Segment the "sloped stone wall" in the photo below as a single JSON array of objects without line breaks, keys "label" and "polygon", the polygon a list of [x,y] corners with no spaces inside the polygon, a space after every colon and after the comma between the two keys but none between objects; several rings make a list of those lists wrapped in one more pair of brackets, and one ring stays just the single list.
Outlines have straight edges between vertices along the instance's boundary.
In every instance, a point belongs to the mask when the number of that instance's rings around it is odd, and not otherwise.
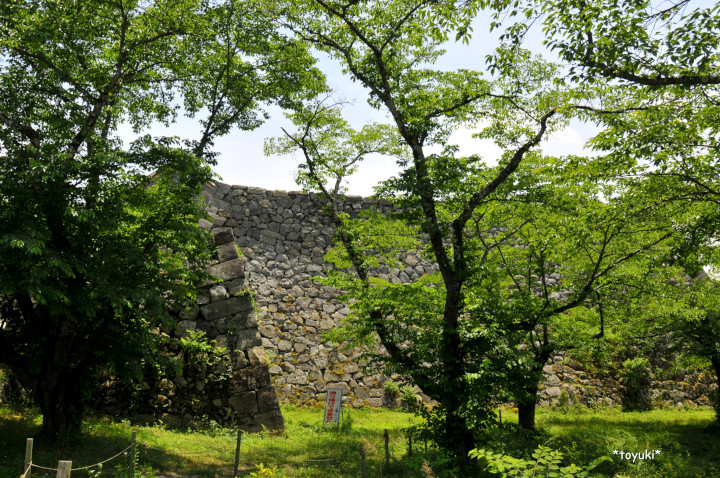
[{"label": "sloped stone wall", "polygon": [[[215,341],[217,347],[225,349],[231,365],[231,375],[218,393],[205,395],[201,399],[210,417],[223,424],[236,421],[247,431],[258,431],[264,426],[270,429],[284,428],[284,424],[276,393],[271,381],[266,356],[258,330],[258,325],[252,293],[246,286],[244,264],[244,259],[240,257],[231,228],[219,226],[222,221],[217,220],[213,224],[203,220],[200,225],[211,232],[217,251],[216,262],[207,269],[208,274],[218,278],[219,282],[208,281],[204,291],[198,295],[197,307],[182,313],[174,333],[176,338],[180,338],[192,331],[202,331],[209,340]],[[210,205],[209,213],[217,217],[218,210],[212,204],[213,191],[209,186],[204,193]]]},{"label": "sloped stone wall", "polygon": [[[142,421],[153,422],[161,421],[172,426],[188,426],[211,419],[223,425],[237,425],[248,431],[260,431],[263,426],[269,429],[279,429],[285,427],[276,392],[272,383],[265,351],[259,333],[256,313],[251,291],[246,286],[244,259],[240,257],[231,228],[222,226],[224,220],[216,219],[214,223],[202,220],[199,226],[209,230],[218,253],[206,271],[220,281],[208,281],[198,295],[197,305],[189,310],[179,311],[176,324],[173,328],[162,327],[156,332],[166,338],[166,354],[178,360],[183,366],[174,376],[150,377],[143,391],[133,390],[116,383],[108,383],[99,408],[124,415],[130,402],[132,416]],[[206,200],[210,201],[209,214],[219,218],[218,209],[212,205],[214,192],[211,186],[205,188]],[[216,352],[207,353],[208,348]]]}]

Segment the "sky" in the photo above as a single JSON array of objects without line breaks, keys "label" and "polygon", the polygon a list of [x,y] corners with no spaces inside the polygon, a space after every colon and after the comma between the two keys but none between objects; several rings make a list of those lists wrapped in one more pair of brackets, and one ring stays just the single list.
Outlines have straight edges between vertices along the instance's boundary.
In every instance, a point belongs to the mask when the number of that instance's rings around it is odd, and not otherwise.
[{"label": "sky", "polygon": [[[268,189],[300,190],[294,179],[301,157],[297,155],[266,157],[263,151],[264,138],[282,135],[282,126],[292,132],[292,124],[278,107],[270,107],[266,109],[271,117],[260,127],[252,131],[233,130],[228,135],[216,139],[214,150],[219,153],[215,170],[221,181],[228,184],[260,187]],[[383,112],[371,108],[367,103],[367,90],[342,73],[340,63],[318,53],[319,60],[318,67],[325,73],[329,85],[340,95],[353,103],[343,108],[343,114],[353,127],[360,128],[368,121],[387,121],[387,116]],[[484,71],[485,67],[485,57],[497,44],[498,32],[489,33],[486,19],[479,19],[473,23],[474,35],[468,44],[452,42],[446,45],[447,53],[435,64],[438,68],[448,70],[462,68]],[[398,169],[393,159],[379,156],[370,156],[363,162],[347,184],[349,194],[367,196],[371,195],[373,186],[397,173]],[[548,137],[541,145],[544,153],[550,155],[583,154],[583,146],[594,130],[591,126],[573,122],[569,127]],[[490,141],[472,138],[473,130],[461,129],[451,135],[450,141],[459,147],[459,155],[478,154],[491,164],[500,156],[501,150]],[[200,129],[195,121],[180,116],[168,129],[159,124],[153,125],[148,133],[154,136],[177,136],[181,138],[198,138]],[[554,58],[541,46],[541,39],[536,31],[526,42],[526,47],[549,58]],[[126,144],[133,140],[135,136],[127,125],[121,125],[119,133]]]}]

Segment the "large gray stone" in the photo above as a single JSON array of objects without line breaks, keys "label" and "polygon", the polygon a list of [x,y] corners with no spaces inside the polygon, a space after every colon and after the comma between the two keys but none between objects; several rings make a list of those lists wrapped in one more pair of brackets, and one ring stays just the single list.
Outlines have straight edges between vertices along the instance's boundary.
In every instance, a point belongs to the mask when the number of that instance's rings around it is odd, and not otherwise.
[{"label": "large gray stone", "polygon": [[555,387],[560,386],[562,382],[561,381],[555,374],[553,374],[548,376],[545,382],[547,386],[551,387]]},{"label": "large gray stone", "polygon": [[200,309],[202,316],[208,321],[223,317],[231,316],[240,312],[245,312],[253,310],[252,298],[246,295],[244,296],[238,296],[229,298],[229,299],[204,305]]},{"label": "large gray stone", "polygon": [[245,285],[245,281],[244,277],[241,277],[228,282],[223,283],[227,290],[230,295],[235,295],[242,291],[246,290]]},{"label": "large gray stone", "polygon": [[[206,273],[223,281],[228,281],[239,278],[244,276],[243,260],[239,258],[217,264],[208,268]],[[207,285],[213,283],[211,280]]]},{"label": "large gray stone", "polygon": [[279,332],[278,331],[275,326],[269,325],[263,325],[259,327],[259,333],[264,337],[268,338],[272,338],[277,337]]},{"label": "large gray stone", "polygon": [[376,408],[381,408],[383,404],[383,400],[380,398],[369,398],[364,401],[370,406]]},{"label": "large gray stone", "polygon": [[266,365],[267,361],[263,347],[254,347],[247,350],[247,354],[249,361],[251,365]]},{"label": "large gray stone", "polygon": [[258,325],[256,315],[254,310],[250,310],[237,313],[232,318],[233,323],[239,328],[252,328],[256,329]]},{"label": "large gray stone", "polygon": [[175,332],[175,337],[183,338],[189,336],[191,332],[196,332],[197,323],[195,321],[187,320],[181,320],[177,325]]},{"label": "large gray stone", "polygon": [[214,286],[209,289],[210,299],[212,303],[224,300],[230,297],[225,287],[219,284]]},{"label": "large gray stone", "polygon": [[269,387],[271,383],[269,371],[266,365],[258,365],[254,366],[251,366],[235,371],[231,380],[229,389],[231,394],[237,394],[248,391],[257,390],[261,388]]},{"label": "large gray stone", "polygon": [[344,382],[337,382],[333,383],[328,383],[327,386],[329,388],[338,388],[342,389],[343,397],[349,396],[348,395],[351,389],[350,388],[348,384]]},{"label": "large gray stone", "polygon": [[308,379],[306,375],[301,371],[298,371],[286,376],[287,383],[291,384],[300,385],[304,385],[308,384]]},{"label": "large gray stone", "polygon": [[545,390],[546,395],[550,398],[560,397],[561,391],[560,387],[550,387]]},{"label": "large gray stone", "polygon": [[280,408],[276,393],[274,387],[267,387],[257,391],[258,412],[262,414],[276,410]]},{"label": "large gray stone", "polygon": [[192,320],[196,319],[199,313],[199,307],[195,306],[191,307],[189,307],[180,311],[179,316],[180,319],[185,320]]},{"label": "large gray stone", "polygon": [[262,346],[262,341],[256,329],[245,329],[237,332],[237,337],[236,348],[240,350],[246,350],[251,348],[256,347]]},{"label": "large gray stone", "polygon": [[234,241],[223,244],[218,247],[218,259],[222,262],[233,260],[238,258],[238,254],[236,246],[234,240]]},{"label": "large gray stone", "polygon": [[232,228],[228,227],[218,227],[212,230],[212,234],[214,239],[215,245],[220,245],[232,242],[234,243],[234,236],[232,232]]},{"label": "large gray stone", "polygon": [[281,411],[279,409],[264,413],[261,413],[254,417],[254,425],[260,427],[261,430],[263,424],[267,429],[272,430],[279,430],[284,429],[284,420]]}]

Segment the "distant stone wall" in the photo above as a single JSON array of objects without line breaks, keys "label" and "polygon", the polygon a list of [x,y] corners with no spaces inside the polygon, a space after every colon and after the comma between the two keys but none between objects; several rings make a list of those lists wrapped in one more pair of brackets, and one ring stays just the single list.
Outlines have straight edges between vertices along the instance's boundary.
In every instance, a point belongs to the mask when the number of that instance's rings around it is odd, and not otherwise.
[{"label": "distant stone wall", "polygon": [[[324,257],[332,243],[333,227],[328,216],[322,212],[322,202],[316,195],[303,192],[272,191],[259,188],[217,183],[206,192],[214,209],[213,218],[215,227],[230,228],[245,257],[246,285],[254,294],[258,312],[259,330],[278,397],[283,401],[303,405],[322,404],[327,387],[336,387],[344,389],[343,401],[346,405],[378,407],[392,405],[394,398],[388,396],[382,386],[387,377],[380,374],[365,374],[359,362],[361,351],[338,348],[321,341],[320,334],[339,325],[349,312],[348,307],[337,299],[338,291],[311,280],[334,266],[324,261]],[[538,396],[542,405],[556,404],[563,398],[589,405],[601,403],[612,405],[620,403],[620,384],[612,378],[602,381],[587,374],[579,363],[556,357],[545,366],[546,379]],[[709,405],[708,390],[712,381],[707,377],[691,382],[654,382],[653,396],[659,404],[674,404],[680,401],[692,404]],[[406,268],[402,271],[379,270],[381,277],[391,282],[408,282],[434,270],[435,266],[419,259],[412,253],[400,257]],[[352,216],[371,206],[388,209],[391,204],[350,195],[337,205]]]},{"label": "distant stone wall", "polygon": [[[387,378],[380,374],[365,374],[359,363],[361,351],[334,347],[321,341],[320,334],[339,325],[350,310],[337,299],[338,291],[311,280],[334,266],[325,262],[324,257],[332,243],[333,227],[328,216],[322,212],[322,203],[317,195],[300,192],[270,191],[259,188],[226,185],[217,183],[211,204],[218,209],[214,219],[215,226],[231,227],[237,243],[245,256],[246,284],[254,293],[258,311],[259,329],[269,362],[274,385],[281,400],[302,405],[322,404],[327,387],[343,388],[343,401],[346,405],[379,407],[391,403],[381,386]],[[413,255],[404,256],[405,270],[396,273],[380,268],[381,277],[393,282],[406,282],[433,271],[433,265],[423,262]],[[338,205],[353,216],[368,207],[390,208],[390,203],[349,196]]]},{"label": "distant stone wall", "polygon": [[[558,355],[549,360],[543,369],[545,380],[540,386],[538,397],[540,406],[561,405],[572,405],[576,403],[592,407],[599,406],[622,406],[621,382],[615,377],[605,376],[601,379],[586,372],[584,366],[577,361]],[[712,406],[710,396],[717,387],[713,376],[709,373],[693,373],[685,376],[680,381],[666,380],[651,380],[651,392],[654,406],[663,407],[676,406]]]}]

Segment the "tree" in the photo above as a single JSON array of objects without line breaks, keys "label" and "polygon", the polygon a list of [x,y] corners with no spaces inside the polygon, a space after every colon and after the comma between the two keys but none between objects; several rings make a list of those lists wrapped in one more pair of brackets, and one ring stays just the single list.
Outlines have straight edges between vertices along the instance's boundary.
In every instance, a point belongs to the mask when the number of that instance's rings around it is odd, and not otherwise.
[{"label": "tree", "polygon": [[[425,357],[405,353],[386,328],[402,310],[378,306],[369,310],[367,320],[373,325],[390,356],[428,394],[442,403],[443,444],[459,458],[465,459],[475,440],[464,415],[468,413],[466,399],[472,395],[467,379],[468,365],[461,323],[465,305],[464,296],[468,270],[466,231],[474,210],[516,170],[530,149],[537,145],[545,134],[564,99],[548,85],[553,67],[526,57],[520,60],[519,74],[511,80],[493,85],[474,71],[443,72],[429,68],[442,52],[437,46],[453,31],[457,11],[453,2],[351,2],[339,4],[316,0],[287,6],[284,13],[287,25],[303,39],[341,61],[347,72],[370,91],[370,104],[388,112],[406,153],[399,161],[404,170],[401,176],[387,186],[404,199],[398,205],[413,216],[414,224],[427,236],[432,258],[438,265],[440,274],[413,294],[439,294],[438,305],[418,315],[436,324],[433,357],[437,359],[435,369],[424,367]],[[434,144],[445,146],[450,132],[459,125],[479,122],[482,118],[495,122],[486,134],[502,136],[511,151],[496,169],[483,169],[478,158],[457,158],[453,147],[448,147],[440,154],[428,154],[425,149]],[[479,401],[473,412],[487,422],[489,402]],[[357,272],[364,268],[360,259],[351,259]],[[406,311],[401,318],[411,320],[414,312]],[[370,290],[368,280],[361,279],[365,291]]]},{"label": "tree", "polygon": [[[437,47],[453,33],[460,39],[469,32],[466,20],[478,13],[473,2],[393,2],[379,6],[372,2],[329,3],[318,0],[287,8],[287,24],[303,38],[341,61],[349,74],[369,89],[369,104],[386,109],[407,152],[397,161],[404,170],[400,177],[387,182],[381,193],[394,201],[408,215],[404,218],[426,235],[431,251],[430,258],[439,265],[439,277],[425,284],[424,295],[443,294],[441,309],[427,307],[424,311],[404,309],[402,320],[423,318],[427,330],[434,324],[438,336],[423,342],[436,344],[433,352],[438,368],[430,373],[424,365],[428,350],[419,350],[414,354],[397,346],[410,340],[404,333],[394,337],[383,329],[400,312],[389,299],[384,307],[368,308],[365,322],[374,326],[393,362],[444,407],[445,444],[453,448],[457,456],[464,456],[473,439],[466,415],[471,407],[478,423],[490,420],[490,392],[471,391],[468,378],[479,374],[473,353],[485,358],[485,351],[496,350],[502,332],[533,331],[551,316],[548,311],[563,312],[562,306],[541,308],[544,314],[523,319],[520,308],[505,316],[514,327],[493,329],[493,334],[477,332],[477,340],[468,340],[463,320],[468,311],[471,284],[480,247],[474,241],[472,223],[497,190],[510,195],[512,179],[551,126],[559,124],[561,115],[580,108],[571,92],[552,86],[554,67],[530,58],[528,54],[513,48],[501,48],[499,57],[511,57],[497,82],[482,81],[476,71],[440,72],[429,68],[442,52]],[[483,168],[480,158],[460,158],[446,140],[454,127],[483,120],[490,123],[481,136],[494,139],[508,151],[497,169]],[[592,294],[594,281],[599,277],[590,274],[567,308],[577,306]],[[363,269],[362,257],[352,260],[353,250],[347,250],[356,272]],[[404,328],[398,321],[396,331],[417,330],[421,325],[408,322]],[[432,144],[445,148],[442,153],[428,154],[425,149]],[[395,292],[395,305],[412,291]],[[462,402],[472,396],[479,397],[472,407]],[[366,281],[363,294],[370,294],[370,280]],[[296,147],[306,135],[294,136]],[[321,163],[320,157],[305,160]],[[596,259],[608,259],[601,254]]]},{"label": "tree", "polygon": [[[261,2],[174,0],[136,1],[52,0],[5,2],[0,7],[0,257],[0,359],[33,394],[43,414],[43,435],[62,441],[78,432],[85,404],[101,366],[129,379],[140,375],[142,360],[155,348],[150,329],[166,317],[167,305],[183,306],[202,277],[200,271],[208,254],[205,236],[196,225],[203,212],[198,198],[203,183],[211,179],[212,139],[234,127],[253,129],[262,119],[260,104],[275,101],[291,104],[323,81],[302,45],[276,32]],[[200,139],[140,139],[125,150],[116,134],[119,123],[128,122],[139,132],[152,121],[171,122],[176,117],[176,95],[181,93],[187,115],[206,114]]]},{"label": "tree", "polygon": [[[667,3],[639,2],[620,0],[596,2],[507,2],[503,0],[485,3],[496,12],[494,26],[499,27],[504,13],[514,16],[522,12],[527,19],[508,26],[504,36],[519,45],[532,23],[541,20],[548,44],[570,65],[570,77],[573,81],[591,83],[604,79],[622,85],[613,101],[633,105],[635,111],[626,115],[600,116],[594,119],[605,129],[590,142],[596,149],[605,153],[601,161],[625,166],[619,171],[613,168],[612,172],[635,189],[636,201],[652,204],[674,201],[692,213],[678,216],[674,221],[681,245],[667,258],[667,264],[683,263],[694,285],[706,291],[697,297],[707,297],[715,281],[698,269],[699,265],[716,270],[720,261],[715,247],[720,229],[720,158],[718,154],[718,105],[720,77],[720,3],[711,7],[695,6],[688,0]],[[674,336],[690,338],[712,363],[717,354],[717,332],[712,307],[701,301],[684,302],[687,312],[666,316],[665,324],[656,324],[662,329],[675,331]],[[506,55],[490,59],[499,68],[504,68],[512,58]],[[697,307],[704,311],[698,320]],[[714,367],[719,381],[720,369]]]},{"label": "tree", "polygon": [[[520,404],[523,427],[533,428],[536,397],[544,363],[557,346],[549,337],[556,317],[582,304],[612,282],[614,275],[628,260],[646,253],[669,237],[667,227],[649,227],[620,203],[609,205],[599,200],[600,192],[612,196],[611,187],[594,181],[589,174],[582,175],[579,157],[569,161],[528,153],[513,175],[473,208],[461,244],[467,263],[456,332],[462,348],[464,395],[457,397],[461,423],[471,435],[494,421],[493,407],[499,398],[515,398]],[[404,160],[410,155],[395,131],[383,125],[368,125],[359,131],[351,130],[331,101],[311,104],[291,115],[298,129],[268,143],[267,153],[303,152],[304,161],[297,181],[305,187],[320,192],[336,225],[338,248],[327,257],[339,268],[324,282],[345,291],[354,315],[341,333],[332,334],[339,341],[349,338],[374,349],[376,336],[389,354],[372,357],[385,364],[385,372],[401,372],[442,405],[434,417],[447,427],[447,361],[442,340],[447,286],[440,273],[430,274],[410,284],[392,284],[382,279],[382,270],[404,267],[398,259],[411,251],[432,261],[435,257],[422,232],[425,220],[416,195],[409,188],[409,173],[386,182],[383,193],[398,206],[394,215],[367,212],[354,221],[338,207],[343,185],[365,155],[380,152]],[[437,199],[434,204],[444,226],[465,206],[468,191],[492,177],[497,170],[483,166],[479,158],[457,158],[446,144],[445,154],[428,157],[428,173]],[[444,428],[444,435],[434,437],[444,446],[453,447]]]},{"label": "tree", "polygon": [[[657,265],[652,275],[647,275],[630,290],[625,284],[615,289],[612,303],[608,304],[609,314],[616,316],[614,341],[634,353],[648,355],[660,350],[666,361],[666,355],[690,364],[695,368],[709,367],[715,375],[715,381],[720,384],[720,317],[716,306],[720,289],[717,278],[705,271],[708,262],[717,252],[717,244],[707,244],[704,232],[693,234],[685,230],[658,257]],[[716,422],[720,420],[717,391],[710,395],[716,411]]]},{"label": "tree", "polygon": [[[502,37],[517,45],[521,43],[532,24],[541,19],[546,36],[545,43],[570,65],[569,77],[573,82],[602,83],[607,80],[622,85],[608,84],[617,93],[604,95],[610,107],[625,106],[627,114],[595,115],[589,118],[605,129],[589,142],[595,149],[605,153],[601,161],[623,166],[610,172],[620,176],[652,177],[653,182],[644,182],[641,190],[649,192],[649,197],[660,197],[667,201],[682,201],[700,203],[693,206],[697,211],[697,226],[704,228],[711,243],[716,237],[718,228],[711,232],[707,227],[718,222],[720,162],[718,158],[718,126],[717,113],[720,78],[720,5],[692,8],[689,0],[658,4],[646,1],[613,0],[587,3],[583,0],[567,2],[508,2],[501,0],[484,3],[494,11],[494,29],[503,24],[498,20],[506,14],[511,18],[522,12],[526,19],[509,25]],[[511,67],[513,47],[487,58],[496,69]]]},{"label": "tree", "polygon": [[[692,0],[680,0],[673,2],[652,2],[648,0],[609,0],[589,3],[584,0],[532,2],[488,0],[480,3],[493,12],[492,28],[507,27],[501,38],[521,44],[526,34],[534,24],[542,24],[546,38],[545,43],[570,65],[569,76],[578,82],[602,78],[616,79],[623,83],[653,87],[682,86],[686,87],[715,85],[720,84],[718,72],[720,20],[720,6],[691,8]],[[491,59],[498,66],[507,65],[511,58],[498,56]],[[511,19],[518,16],[523,18],[513,24]]]}]

